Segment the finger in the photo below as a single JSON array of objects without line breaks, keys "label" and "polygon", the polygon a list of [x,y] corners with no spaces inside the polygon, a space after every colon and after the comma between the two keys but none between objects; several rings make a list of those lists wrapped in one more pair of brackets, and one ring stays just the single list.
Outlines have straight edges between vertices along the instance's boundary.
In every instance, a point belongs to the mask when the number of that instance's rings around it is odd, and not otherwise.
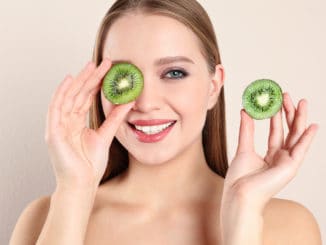
[{"label": "finger", "polygon": [[[73,90],[77,91],[76,87],[79,87],[79,91],[75,95],[74,92],[69,92],[65,97],[65,99],[63,109],[64,115],[67,117],[69,117],[72,112],[76,115],[81,115],[81,113],[76,109],[74,109],[76,98],[80,92],[80,90],[82,87],[87,81],[75,80],[73,85],[72,86],[69,90],[69,91]],[[105,61],[102,61],[102,62],[95,71],[93,70],[92,74],[89,76],[87,80],[90,79],[98,78],[100,73],[101,75],[103,72],[103,68],[108,65],[107,63],[109,62]]]},{"label": "finger", "polygon": [[86,79],[91,75],[95,68],[95,64],[91,61],[86,64],[86,65],[82,70],[77,76],[71,84],[65,96],[63,105],[62,110],[62,114],[63,114],[65,118],[69,116],[73,107],[74,103],[74,98],[75,96],[79,91]]},{"label": "finger", "polygon": [[239,135],[237,153],[248,152],[254,151],[254,123],[252,118],[242,109],[241,112],[241,118]]},{"label": "finger", "polygon": [[61,110],[64,98],[65,95],[70,85],[73,81],[73,79],[71,75],[67,75],[60,85],[58,87],[52,96],[49,106],[47,114],[46,124],[46,128],[45,139],[48,140],[50,135],[53,135],[56,131],[61,121]]},{"label": "finger", "polygon": [[67,92],[67,97],[72,98],[78,94],[85,81],[91,76],[94,71],[96,67],[94,63],[94,62],[91,61],[87,63],[80,73],[76,76],[74,81],[72,84],[71,89],[70,87],[68,94]]},{"label": "finger", "polygon": [[305,130],[306,129],[307,111],[307,101],[304,99],[303,99],[299,101],[297,110],[296,110],[294,119],[292,125],[291,130],[290,128],[289,134],[287,138],[286,147],[288,149],[292,148],[297,141]]},{"label": "finger", "polygon": [[115,106],[113,109],[108,115],[106,119],[102,124],[97,130],[98,134],[102,137],[104,142],[107,144],[111,144],[112,140],[121,124],[126,115],[134,105],[135,101],[129,102],[131,103]]},{"label": "finger", "polygon": [[289,130],[290,130],[292,125],[295,113],[295,108],[290,96],[288,93],[284,93],[283,96],[283,105],[285,112],[287,124]]},{"label": "finger", "polygon": [[89,110],[92,105],[95,98],[97,94],[98,93],[95,92],[91,93],[84,103],[79,109],[78,111],[74,111],[71,115],[71,120],[73,121],[74,119],[75,127],[77,130],[78,128],[76,125],[79,125],[80,128],[85,127],[83,126],[87,125],[88,118],[88,114]]},{"label": "finger", "polygon": [[282,115],[282,107],[270,120],[270,130],[268,142],[268,154],[269,154],[273,155],[276,151],[282,148],[284,142],[283,138],[284,138],[283,128]]},{"label": "finger", "polygon": [[81,105],[78,110],[81,114],[85,115],[85,119],[87,113],[90,109],[95,98],[98,93],[98,92],[101,88],[101,86],[97,86],[94,90],[90,92],[88,96],[84,102],[85,103]]},{"label": "finger", "polygon": [[96,94],[101,86],[101,82],[103,78],[110,68],[111,66],[111,62],[109,59],[105,58],[102,62],[97,71],[97,72],[92,75],[84,84],[79,93],[76,97],[74,106],[73,107],[73,111],[88,111],[90,104],[88,103],[91,99],[95,92]]},{"label": "finger", "polygon": [[291,157],[299,161],[303,160],[304,156],[306,153],[318,129],[318,125],[316,124],[311,124],[304,132],[301,136],[298,141],[290,152]]}]

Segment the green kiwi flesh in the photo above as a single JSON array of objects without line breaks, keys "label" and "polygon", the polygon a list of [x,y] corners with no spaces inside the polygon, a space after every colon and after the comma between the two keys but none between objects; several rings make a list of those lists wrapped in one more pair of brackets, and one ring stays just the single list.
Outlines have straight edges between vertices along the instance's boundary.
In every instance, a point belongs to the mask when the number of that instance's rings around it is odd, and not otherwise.
[{"label": "green kiwi flesh", "polygon": [[283,101],[282,90],[280,86],[274,81],[269,79],[258,79],[249,84],[246,88],[243,93],[242,99],[242,103],[245,110],[248,114],[250,116],[254,119],[260,120],[269,118],[275,115],[279,111],[282,106]]},{"label": "green kiwi flesh", "polygon": [[114,104],[125,104],[130,102],[136,99],[141,93],[143,89],[144,83],[143,75],[140,69],[134,65],[129,63],[117,63],[112,66],[105,76],[103,80],[102,88],[105,98]]}]

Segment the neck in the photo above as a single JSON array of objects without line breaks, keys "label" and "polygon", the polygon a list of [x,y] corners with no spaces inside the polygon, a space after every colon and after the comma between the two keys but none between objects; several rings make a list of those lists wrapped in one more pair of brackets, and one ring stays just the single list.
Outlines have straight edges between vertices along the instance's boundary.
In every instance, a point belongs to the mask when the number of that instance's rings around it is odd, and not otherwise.
[{"label": "neck", "polygon": [[129,159],[129,168],[119,178],[119,182],[123,184],[123,192],[129,200],[148,206],[165,206],[170,204],[183,203],[189,203],[189,201],[207,201],[212,198],[212,195],[216,195],[216,192],[221,190],[221,186],[223,178],[219,176],[208,167],[204,154],[201,139],[198,139],[180,155],[173,159],[161,164],[149,166],[141,163],[131,157]]}]

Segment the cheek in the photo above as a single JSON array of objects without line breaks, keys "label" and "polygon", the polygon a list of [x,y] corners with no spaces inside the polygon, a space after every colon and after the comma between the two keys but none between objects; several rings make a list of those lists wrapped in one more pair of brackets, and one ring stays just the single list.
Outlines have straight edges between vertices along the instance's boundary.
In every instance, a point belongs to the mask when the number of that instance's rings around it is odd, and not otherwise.
[{"label": "cheek", "polygon": [[178,87],[170,88],[168,92],[169,96],[168,97],[172,104],[179,109],[180,112],[184,112],[191,115],[189,116],[199,116],[198,113],[204,113],[207,111],[208,95],[208,91],[207,86],[202,86],[194,81],[190,81],[189,83],[185,83]]}]

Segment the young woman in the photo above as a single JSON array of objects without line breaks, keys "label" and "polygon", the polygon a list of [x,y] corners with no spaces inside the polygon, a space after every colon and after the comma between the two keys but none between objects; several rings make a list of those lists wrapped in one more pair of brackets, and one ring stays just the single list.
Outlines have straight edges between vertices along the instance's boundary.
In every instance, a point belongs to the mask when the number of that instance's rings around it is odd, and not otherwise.
[{"label": "young woman", "polygon": [[[68,75],[54,93],[49,107],[45,137],[56,176],[57,185],[53,195],[34,200],[24,211],[18,221],[11,239],[11,245],[120,244],[191,244],[256,245],[321,244],[320,232],[315,218],[305,207],[293,201],[271,198],[277,193],[295,176],[317,129],[315,124],[307,125],[307,101],[302,99],[295,108],[288,93],[284,94],[283,110],[270,119],[270,133],[268,141],[268,150],[265,156],[256,155],[254,147],[254,122],[242,109],[237,151],[228,168],[226,149],[224,98],[224,72],[213,27],[204,9],[194,0],[117,0],[105,16],[98,33],[93,58],[75,77]],[[144,76],[144,90],[135,101],[122,105],[113,105],[105,99],[101,90],[102,79],[113,64],[122,61],[133,63],[140,68]],[[169,127],[161,137],[147,137],[148,132],[135,134],[134,126],[165,125]],[[282,123],[282,112],[285,113],[289,133],[284,137]]]}]

